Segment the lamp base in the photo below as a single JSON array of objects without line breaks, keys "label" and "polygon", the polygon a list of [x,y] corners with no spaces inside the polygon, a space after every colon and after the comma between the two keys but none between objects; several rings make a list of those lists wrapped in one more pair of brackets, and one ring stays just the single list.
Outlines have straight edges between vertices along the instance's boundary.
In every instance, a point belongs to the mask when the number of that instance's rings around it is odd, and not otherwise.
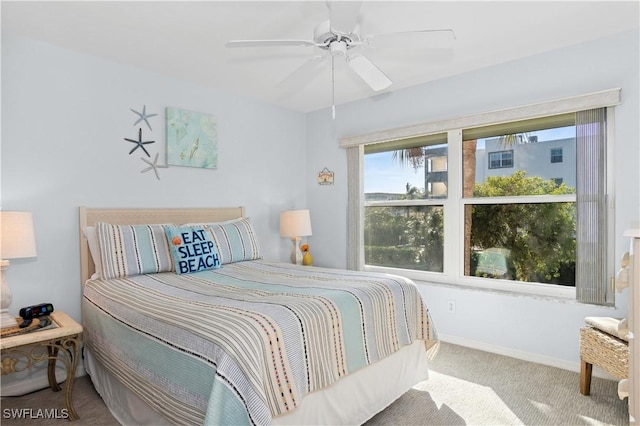
[{"label": "lamp base", "polygon": [[300,237],[294,237],[292,238],[291,239],[293,244],[293,248],[290,257],[291,263],[301,265],[303,256],[299,246],[299,243],[301,239]]},{"label": "lamp base", "polygon": [[0,310],[0,329],[3,329],[12,327],[16,327],[18,324],[15,318],[9,314],[8,309],[4,309]]},{"label": "lamp base", "polygon": [[0,280],[1,290],[0,313],[0,329],[3,329],[11,327],[15,327],[17,324],[16,318],[9,314],[8,307],[10,306],[12,299],[12,294],[6,282],[5,277],[5,270],[9,267],[10,263],[8,260],[1,260],[0,264],[1,272]]}]

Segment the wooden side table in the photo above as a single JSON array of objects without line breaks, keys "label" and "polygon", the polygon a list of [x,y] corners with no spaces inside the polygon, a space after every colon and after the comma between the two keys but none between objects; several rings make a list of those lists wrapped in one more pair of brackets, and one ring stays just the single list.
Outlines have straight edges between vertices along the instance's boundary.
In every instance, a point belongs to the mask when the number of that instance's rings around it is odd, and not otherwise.
[{"label": "wooden side table", "polygon": [[48,360],[48,378],[50,387],[54,391],[60,391],[61,389],[57,382],[55,374],[56,361],[59,360],[63,362],[66,368],[67,378],[64,384],[64,392],[65,402],[68,413],[68,418],[71,422],[79,418],[73,406],[72,397],[72,390],[78,362],[80,337],[83,327],[62,311],[56,311],[51,314],[50,318],[56,327],[1,338],[0,343],[2,370],[2,375],[25,370],[35,363]]}]

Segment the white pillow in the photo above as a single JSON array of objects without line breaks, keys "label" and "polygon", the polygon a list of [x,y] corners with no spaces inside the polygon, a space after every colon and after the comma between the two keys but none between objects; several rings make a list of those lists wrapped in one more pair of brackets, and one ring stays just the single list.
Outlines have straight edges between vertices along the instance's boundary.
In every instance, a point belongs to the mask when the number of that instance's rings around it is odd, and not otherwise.
[{"label": "white pillow", "polygon": [[91,279],[100,279],[101,275],[100,271],[102,270],[101,257],[100,246],[98,240],[96,228],[92,226],[88,226],[83,229],[83,233],[88,242],[89,248],[90,253],[95,265],[95,271],[91,277]]}]

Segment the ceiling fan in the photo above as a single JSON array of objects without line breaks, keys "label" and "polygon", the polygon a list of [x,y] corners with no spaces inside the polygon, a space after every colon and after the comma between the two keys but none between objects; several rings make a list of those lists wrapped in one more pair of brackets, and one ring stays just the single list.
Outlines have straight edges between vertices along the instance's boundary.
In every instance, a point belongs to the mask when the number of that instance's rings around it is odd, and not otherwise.
[{"label": "ceiling fan", "polygon": [[319,23],[315,28],[313,40],[281,39],[231,40],[224,45],[229,48],[264,47],[315,47],[320,49],[320,54],[311,58],[287,77],[284,81],[293,79],[301,81],[308,80],[308,73],[330,58],[332,69],[332,92],[333,100],[332,111],[335,119],[335,58],[344,58],[349,68],[357,75],[374,91],[381,91],[391,86],[392,82],[390,78],[368,58],[359,52],[367,48],[431,47],[440,48],[449,48],[455,37],[453,29],[431,29],[375,34],[364,36],[360,35],[359,16],[362,1],[331,1],[327,0],[326,3],[330,13],[329,19]]}]

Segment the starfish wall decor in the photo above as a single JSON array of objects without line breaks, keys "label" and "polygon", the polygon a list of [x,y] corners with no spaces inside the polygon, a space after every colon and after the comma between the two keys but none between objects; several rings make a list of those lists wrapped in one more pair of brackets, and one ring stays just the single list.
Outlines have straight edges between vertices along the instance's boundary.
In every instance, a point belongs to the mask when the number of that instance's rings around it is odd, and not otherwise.
[{"label": "starfish wall decor", "polygon": [[142,128],[139,128],[138,140],[128,139],[130,138],[125,138],[123,139],[129,142],[135,143],[137,145],[128,153],[131,154],[138,148],[141,148],[146,154],[149,158],[151,156],[144,146],[146,144],[156,143],[154,142],[156,141],[142,141]]},{"label": "starfish wall decor", "polygon": [[147,172],[148,171],[153,170],[158,180],[160,179],[157,168],[167,168],[170,166],[166,165],[161,165],[157,164],[159,154],[157,152],[153,161],[154,162],[152,162],[141,156],[141,160],[148,164],[149,166],[142,170],[141,169],[141,173]]},{"label": "starfish wall decor", "polygon": [[[151,156],[149,152],[144,145],[155,143],[154,140],[143,141],[142,132],[142,126],[138,130],[138,138],[137,139],[124,138],[124,140],[136,144],[129,152],[130,155],[139,148],[150,158]],[[159,168],[169,168],[169,166],[165,164],[165,165],[158,164],[159,153],[157,152],[153,161],[148,160],[147,158],[141,157],[141,160],[149,166],[140,171],[143,173],[153,170],[155,175],[158,180],[160,179],[158,171]],[[146,105],[143,105],[142,112],[139,112],[131,108],[129,109],[139,117],[136,122],[135,120],[134,126],[136,126],[144,120],[146,124],[151,132],[152,128],[149,122],[149,119],[158,115],[159,114],[147,114],[146,109]]]},{"label": "starfish wall decor", "polygon": [[152,130],[148,120],[150,118],[159,115],[157,114],[147,114],[146,111],[146,105],[144,105],[143,108],[142,113],[139,112],[132,109],[129,109],[140,117],[139,118],[133,125],[134,127],[143,120],[146,123],[149,128],[149,130]]}]

